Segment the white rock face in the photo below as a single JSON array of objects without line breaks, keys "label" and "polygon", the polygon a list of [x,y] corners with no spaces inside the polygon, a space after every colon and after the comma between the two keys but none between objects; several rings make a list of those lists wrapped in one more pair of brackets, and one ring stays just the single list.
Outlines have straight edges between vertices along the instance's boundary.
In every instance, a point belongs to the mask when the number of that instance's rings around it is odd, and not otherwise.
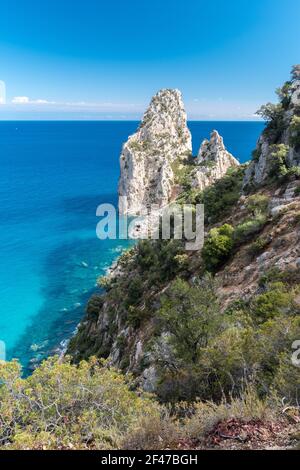
[{"label": "white rock face", "polygon": [[123,147],[120,159],[121,172],[119,182],[119,210],[121,214],[140,215],[144,209],[153,204],[163,207],[171,201],[175,182],[174,165],[181,159],[187,159],[192,152],[191,135],[187,125],[187,119],[180,91],[169,89],[163,89],[153,97],[150,104],[136,133],[129,137]]},{"label": "white rock face", "polygon": [[197,168],[193,173],[193,186],[202,190],[224,176],[229,168],[238,166],[239,164],[238,160],[230,153],[226,149],[224,145],[223,139],[215,129],[211,134],[210,140],[205,139],[202,143],[199,150],[197,158]]},{"label": "white rock face", "polygon": [[245,173],[244,183],[243,184],[244,190],[252,186],[258,186],[264,183],[269,176],[271,167],[274,160],[273,151],[274,153],[274,145],[283,144],[286,146],[287,150],[286,160],[285,162],[287,167],[300,166],[300,151],[299,146],[294,145],[291,138],[295,137],[294,133],[291,129],[292,120],[295,115],[299,115],[300,99],[300,80],[295,80],[291,86],[291,94],[290,103],[287,109],[283,112],[282,119],[284,125],[280,134],[273,132],[264,131],[257,142],[256,151],[256,159],[251,161]]},{"label": "white rock face", "polygon": [[296,80],[293,84],[293,92],[291,97],[291,101],[292,105],[296,106],[300,106],[300,80]]}]

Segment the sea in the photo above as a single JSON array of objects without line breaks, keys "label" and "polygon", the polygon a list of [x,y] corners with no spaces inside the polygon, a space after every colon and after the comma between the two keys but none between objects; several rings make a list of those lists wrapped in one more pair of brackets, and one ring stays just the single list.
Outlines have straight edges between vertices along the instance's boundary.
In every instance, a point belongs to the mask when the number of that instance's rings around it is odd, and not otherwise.
[{"label": "sea", "polygon": [[[139,122],[129,121],[0,121],[0,356],[9,360],[16,358],[21,362],[25,374],[30,372],[42,359],[61,350],[74,332],[85,311],[86,304],[90,296],[99,290],[96,283],[99,276],[103,275],[124,249],[133,242],[123,240],[99,240],[96,235],[96,226],[99,220],[96,214],[97,205],[104,203],[117,204],[117,186],[119,174],[119,157],[122,145],[137,128]],[[216,128],[223,137],[226,147],[241,163],[251,159],[251,153],[264,126],[264,122],[216,122],[190,121],[189,125],[193,140],[193,153],[197,154],[200,143]]]}]

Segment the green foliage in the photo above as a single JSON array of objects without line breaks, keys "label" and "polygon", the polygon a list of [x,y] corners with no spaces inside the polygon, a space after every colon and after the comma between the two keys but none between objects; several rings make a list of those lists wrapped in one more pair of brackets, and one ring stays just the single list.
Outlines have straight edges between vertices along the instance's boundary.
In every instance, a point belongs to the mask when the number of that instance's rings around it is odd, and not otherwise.
[{"label": "green foliage", "polygon": [[98,287],[99,287],[107,291],[111,289],[113,285],[113,281],[111,277],[112,276],[102,276],[97,279],[97,283]]},{"label": "green foliage", "polygon": [[263,252],[268,245],[270,241],[269,240],[267,237],[259,237],[251,244],[248,251],[249,251],[250,256],[254,257],[259,255],[259,254]]},{"label": "green foliage", "polygon": [[[296,360],[300,361],[299,360],[299,353],[297,354],[295,350],[288,352],[284,352],[279,355],[279,364],[277,368],[276,373],[273,384],[273,388],[278,395],[285,398],[285,403],[290,405],[299,406],[300,382],[299,366],[292,363],[291,358],[292,353],[296,353]],[[297,348],[299,352],[299,342]]]},{"label": "green foliage", "polygon": [[254,319],[258,322],[264,322],[271,318],[278,316],[283,313],[296,313],[296,308],[293,302],[294,292],[292,291],[282,282],[277,281],[272,283],[268,285],[266,292],[256,296],[251,305],[251,313]]},{"label": "green foliage", "polygon": [[280,102],[276,104],[268,103],[260,108],[256,113],[263,118],[267,122],[267,126],[264,132],[275,143],[280,137],[286,129],[286,123],[284,118],[286,110],[290,107],[291,97],[293,90],[293,82],[299,78],[299,65],[295,65],[292,69],[292,74],[291,81],[287,81],[283,86],[284,87],[278,89],[277,92]]},{"label": "green foliage", "polygon": [[252,367],[253,362],[252,355],[252,351],[255,350],[255,341],[253,329],[249,326],[240,325],[237,321],[235,325],[232,318],[230,318],[232,324],[228,323],[227,327],[216,336],[213,339],[203,351],[199,364],[200,376],[202,385],[201,396],[209,399],[220,400],[224,396],[237,396],[246,384],[251,378],[253,371]]},{"label": "green foliage", "polygon": [[290,145],[295,147],[299,147],[300,145],[300,116],[298,116],[294,115],[291,120],[290,127],[291,134],[290,137]]},{"label": "green foliage", "polygon": [[151,282],[164,282],[174,278],[177,273],[185,266],[184,259],[181,257],[185,255],[184,250],[183,242],[180,240],[169,239],[171,240],[158,240],[154,241],[150,240],[143,240],[138,243],[136,261],[137,267],[141,270],[142,274],[144,273]]},{"label": "green foliage", "polygon": [[130,390],[130,385],[125,378],[112,368],[108,368],[91,358],[89,362],[81,362],[78,367],[70,364],[67,360],[63,362],[56,357],[52,357],[46,361],[27,379],[20,379],[20,365],[16,362],[0,363],[0,378],[2,385],[0,389],[0,444],[6,448],[29,449],[53,449],[88,448],[101,449],[118,448],[127,434],[137,429],[140,422],[146,418],[158,419],[160,411],[158,406],[146,395],[142,394],[138,395]]},{"label": "green foliage", "polygon": [[141,300],[143,293],[144,289],[142,280],[138,277],[133,277],[135,278],[131,279],[127,287],[126,299],[125,297],[124,302],[125,308],[129,308],[131,306],[137,305]]},{"label": "green foliage", "polygon": [[232,251],[234,245],[233,238],[234,229],[230,224],[225,224],[219,228],[214,228],[210,231],[208,236],[205,241],[202,251],[202,257],[204,261],[206,269],[210,271],[213,271],[220,267],[229,257]]},{"label": "green foliage", "polygon": [[205,220],[210,223],[214,223],[227,215],[239,199],[244,175],[244,166],[240,165],[239,167],[232,168],[228,170],[225,176],[203,191],[198,191],[194,188],[185,192],[178,197],[178,202],[193,204],[204,204],[205,212]]},{"label": "green foliage", "polygon": [[284,144],[277,144],[271,146],[270,159],[270,164],[269,177],[277,179],[283,177],[287,174],[287,168],[286,159],[289,149],[289,147]]},{"label": "green foliage", "polygon": [[191,285],[180,279],[176,279],[161,299],[161,307],[158,313],[158,318],[163,330],[168,333],[164,340],[158,340],[153,351],[160,366],[160,380],[157,393],[161,400],[172,402],[183,400],[193,401],[202,387],[199,381],[199,362],[203,350],[221,327],[222,317],[220,313],[220,306],[215,292],[216,286],[212,278],[208,275],[195,284]]},{"label": "green foliage", "polygon": [[276,92],[284,109],[288,109],[288,107],[290,104],[292,92],[292,83],[291,81],[287,81],[282,87],[277,89]]},{"label": "green foliage", "polygon": [[250,213],[255,216],[262,214],[266,214],[268,210],[269,201],[269,197],[263,194],[261,194],[257,193],[249,197],[246,202],[246,206]]},{"label": "green foliage", "polygon": [[253,150],[252,153],[252,160],[256,162],[258,162],[259,159],[261,154],[261,150],[257,148],[258,149]]},{"label": "green foliage", "polygon": [[240,224],[235,227],[234,237],[235,243],[241,244],[247,241],[253,237],[253,236],[261,231],[265,225],[267,221],[267,219],[265,215],[260,214],[250,219],[247,219]]},{"label": "green foliage", "polygon": [[220,312],[218,302],[215,291],[215,284],[210,276],[206,276],[203,280],[195,285],[190,286],[187,282],[177,278],[161,299],[161,307],[158,313],[158,317],[161,322],[164,329],[170,333],[169,342],[172,346],[176,357],[179,361],[194,363],[199,359],[199,352],[202,347],[206,346],[209,339],[215,332],[217,325]]},{"label": "green foliage", "polygon": [[190,188],[190,177],[191,173],[195,167],[194,161],[192,156],[189,156],[189,159],[185,159],[179,158],[175,161],[172,164],[172,169],[174,173],[176,183],[180,185],[185,189],[183,190],[189,190]]},{"label": "green foliage", "polygon": [[300,78],[300,64],[297,64],[292,67],[291,76],[292,74],[292,80],[299,80]]},{"label": "green foliage", "polygon": [[99,295],[94,294],[89,300],[86,311],[87,311],[87,316],[89,320],[97,320],[99,315],[99,313],[103,305],[104,301],[104,297]]},{"label": "green foliage", "polygon": [[262,105],[260,109],[255,113],[260,116],[266,121],[270,122],[274,125],[280,120],[282,116],[283,108],[281,104],[274,104],[269,102],[265,105]]}]

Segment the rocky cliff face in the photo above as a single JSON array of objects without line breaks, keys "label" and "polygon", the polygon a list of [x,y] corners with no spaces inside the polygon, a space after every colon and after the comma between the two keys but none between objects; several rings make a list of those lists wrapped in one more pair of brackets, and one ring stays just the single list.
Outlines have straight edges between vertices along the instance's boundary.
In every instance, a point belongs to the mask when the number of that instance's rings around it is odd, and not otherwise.
[{"label": "rocky cliff face", "polygon": [[223,139],[215,129],[211,134],[210,140],[204,140],[199,150],[197,158],[197,168],[192,174],[193,181],[192,185],[202,190],[214,183],[218,179],[222,178],[230,167],[235,167],[239,165],[238,160],[233,157],[226,149],[223,142]]},{"label": "rocky cliff face", "polygon": [[286,83],[280,91],[279,94],[281,101],[278,105],[273,105],[269,104],[262,108],[261,115],[268,120],[268,124],[265,130],[259,138],[256,149],[253,154],[253,158],[246,172],[244,182],[244,188],[246,191],[250,189],[266,183],[272,177],[282,176],[293,167],[300,166],[300,81],[295,74],[291,81]]},{"label": "rocky cliff face", "polygon": [[175,180],[174,167],[182,160],[188,159],[192,151],[191,136],[187,126],[187,120],[180,91],[170,89],[163,89],[153,97],[139,128],[136,133],[129,137],[122,150],[120,161],[121,172],[119,183],[119,210],[121,214],[138,215],[146,208],[155,203],[162,207],[170,202]]}]

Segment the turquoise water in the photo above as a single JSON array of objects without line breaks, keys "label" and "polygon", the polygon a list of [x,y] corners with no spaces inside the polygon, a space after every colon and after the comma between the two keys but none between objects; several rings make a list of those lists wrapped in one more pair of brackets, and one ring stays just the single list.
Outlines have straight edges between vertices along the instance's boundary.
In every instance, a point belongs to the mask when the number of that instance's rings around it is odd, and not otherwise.
[{"label": "turquoise water", "polygon": [[[116,240],[100,240],[96,238],[95,228],[98,220],[95,214],[97,205],[104,202],[117,203],[117,184],[119,173],[119,156],[122,144],[137,127],[137,122],[0,122],[0,256],[0,339],[6,343],[7,358],[18,357],[27,370],[33,367],[35,361],[55,351],[61,342],[70,336],[84,313],[85,303],[95,288],[96,278],[103,273],[128,242]],[[242,161],[249,159],[257,138],[263,127],[263,123],[245,122],[190,122],[189,126],[193,135],[194,153],[196,153],[200,143],[214,127],[222,134],[229,150]]]}]

